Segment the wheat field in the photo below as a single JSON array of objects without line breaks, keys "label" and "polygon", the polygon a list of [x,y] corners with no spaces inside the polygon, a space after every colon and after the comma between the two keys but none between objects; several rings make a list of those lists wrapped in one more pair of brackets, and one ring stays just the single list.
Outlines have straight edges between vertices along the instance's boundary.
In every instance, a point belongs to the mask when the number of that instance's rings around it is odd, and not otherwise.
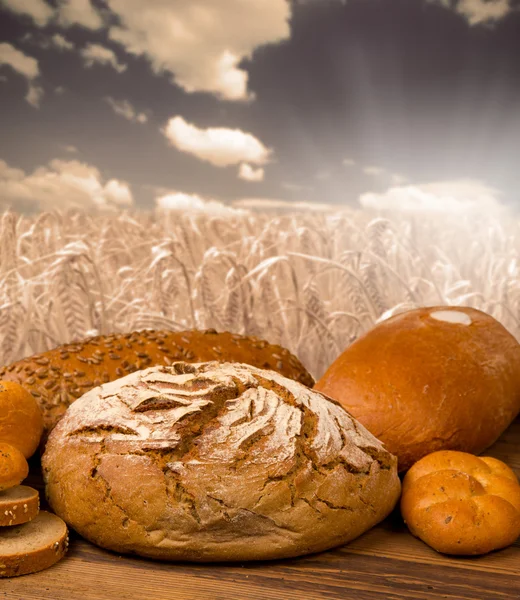
[{"label": "wheat field", "polygon": [[88,336],[147,328],[182,329],[210,327],[258,336],[285,346],[298,355],[314,377],[319,377],[342,350],[379,320],[397,312],[423,305],[464,305],[483,309],[502,322],[516,337],[520,337],[519,224],[516,219],[477,214],[455,215],[415,213],[376,214],[366,210],[345,209],[332,212],[261,213],[235,210],[228,214],[129,212],[114,214],[89,214],[78,211],[48,212],[30,216],[8,211],[0,216],[0,364],[7,364],[22,357]]}]

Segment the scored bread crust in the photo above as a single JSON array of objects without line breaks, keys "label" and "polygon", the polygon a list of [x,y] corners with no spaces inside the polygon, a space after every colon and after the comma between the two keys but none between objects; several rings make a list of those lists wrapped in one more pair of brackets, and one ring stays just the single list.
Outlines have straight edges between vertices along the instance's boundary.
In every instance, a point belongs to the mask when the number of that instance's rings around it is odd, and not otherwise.
[{"label": "scored bread crust", "polygon": [[49,351],[23,359],[0,369],[0,379],[18,382],[38,400],[42,411],[46,430],[50,430],[62,416],[68,406],[79,397],[94,387],[117,379],[135,371],[157,365],[167,365],[179,360],[187,362],[223,361],[240,362],[277,371],[310,387],[314,384],[314,380],[297,358],[286,349],[257,338],[208,329],[204,331],[192,330],[179,332],[146,330],[123,334],[91,337],[83,341],[64,345]]},{"label": "scored bread crust", "polygon": [[57,516],[46,511],[40,511],[38,515],[30,521],[21,525],[13,526],[0,531],[0,577],[13,577],[38,572],[55,564],[64,556],[68,548],[68,530],[65,523]]},{"label": "scored bread crust", "polygon": [[[11,526],[25,523],[32,520],[39,512],[40,500],[38,491],[28,486],[20,485],[0,492],[0,526]],[[0,537],[2,532],[0,530]]]},{"label": "scored bread crust", "polygon": [[197,561],[241,561],[291,557],[324,550],[350,541],[385,518],[396,504],[401,489],[394,457],[338,404],[300,384],[271,371],[257,369],[249,365],[211,362],[200,364],[176,363],[169,367],[149,368],[93,390],[74,403],[50,434],[42,462],[47,497],[54,511],[89,541],[120,553],[134,553],[158,559]]}]

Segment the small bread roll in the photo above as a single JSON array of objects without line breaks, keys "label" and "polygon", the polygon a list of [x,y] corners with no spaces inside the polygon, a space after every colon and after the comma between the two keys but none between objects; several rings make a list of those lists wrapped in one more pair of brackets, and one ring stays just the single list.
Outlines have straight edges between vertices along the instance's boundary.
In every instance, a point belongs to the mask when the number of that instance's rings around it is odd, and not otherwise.
[{"label": "small bread roll", "polygon": [[26,459],[30,458],[38,447],[43,431],[43,417],[38,403],[32,395],[19,384],[15,382],[1,380],[0,385],[0,440],[8,442],[20,450]]},{"label": "small bread roll", "polygon": [[407,473],[404,479],[401,501],[401,513],[411,533],[439,552],[454,555],[473,555],[484,554],[513,544],[520,534],[520,486],[515,474],[505,463],[490,457],[479,458],[470,454],[454,451],[440,451],[431,454],[418,461]]},{"label": "small bread roll", "polygon": [[316,385],[316,389],[338,401],[394,454],[398,456],[399,470],[404,471],[423,456],[438,450],[455,450],[479,454],[496,441],[520,411],[520,344],[498,321],[483,312],[470,308],[445,306],[413,310],[385,320],[356,341],[339,356]]},{"label": "small bread roll", "polygon": [[0,492],[18,485],[28,476],[29,469],[27,461],[21,452],[17,448],[6,442],[0,442]]}]

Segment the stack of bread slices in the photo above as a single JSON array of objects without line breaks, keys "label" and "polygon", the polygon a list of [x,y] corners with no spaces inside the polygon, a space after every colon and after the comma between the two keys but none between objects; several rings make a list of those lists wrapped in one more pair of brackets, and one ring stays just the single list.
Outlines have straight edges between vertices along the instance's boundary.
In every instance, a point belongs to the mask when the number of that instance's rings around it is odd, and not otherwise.
[{"label": "stack of bread slices", "polygon": [[28,458],[33,454],[37,446],[42,427],[41,416],[38,412],[38,408],[31,396],[16,384],[0,382],[0,577],[11,577],[40,571],[58,562],[66,553],[68,545],[68,529],[63,520],[57,516],[45,511],[40,511],[40,498],[37,490],[22,484],[29,473]]}]

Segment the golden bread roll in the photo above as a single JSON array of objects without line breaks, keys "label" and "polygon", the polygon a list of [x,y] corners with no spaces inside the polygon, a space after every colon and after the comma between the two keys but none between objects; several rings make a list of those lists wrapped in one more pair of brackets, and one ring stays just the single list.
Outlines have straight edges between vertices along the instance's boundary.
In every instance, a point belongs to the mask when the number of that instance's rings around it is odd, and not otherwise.
[{"label": "golden bread roll", "polygon": [[520,411],[520,344],[498,321],[481,311],[463,307],[431,307],[409,311],[382,322],[357,340],[341,354],[317,383],[314,388],[338,401],[394,454],[399,458],[399,471],[404,471],[422,457],[437,450],[450,449],[478,454],[494,443]]},{"label": "golden bread roll", "polygon": [[0,441],[0,492],[18,485],[28,476],[29,468],[27,461],[22,453],[14,446],[6,442]]},{"label": "golden bread roll", "polygon": [[520,487],[516,475],[505,463],[490,457],[480,458],[470,454],[454,451],[438,451],[423,458],[412,466],[404,478],[401,502],[401,514],[411,533],[439,552],[454,555],[471,555],[484,554],[513,544],[520,534]]},{"label": "golden bread roll", "polygon": [[117,379],[135,371],[157,365],[168,365],[177,360],[189,362],[222,361],[242,362],[255,366],[274,370],[305,385],[313,386],[314,380],[297,358],[284,348],[259,339],[226,332],[218,333],[214,330],[199,331],[195,330],[178,332],[146,330],[132,333],[93,337],[80,342],[64,345],[52,350],[22,360],[0,369],[0,379],[14,381],[20,384],[37,399],[43,412],[45,428],[50,430],[72,402],[94,387]]},{"label": "golden bread roll", "polygon": [[19,382],[11,381],[9,375],[3,380],[0,374],[0,440],[7,442],[19,449],[26,459],[30,458],[38,447],[43,431],[43,417],[38,403],[35,399]]}]

